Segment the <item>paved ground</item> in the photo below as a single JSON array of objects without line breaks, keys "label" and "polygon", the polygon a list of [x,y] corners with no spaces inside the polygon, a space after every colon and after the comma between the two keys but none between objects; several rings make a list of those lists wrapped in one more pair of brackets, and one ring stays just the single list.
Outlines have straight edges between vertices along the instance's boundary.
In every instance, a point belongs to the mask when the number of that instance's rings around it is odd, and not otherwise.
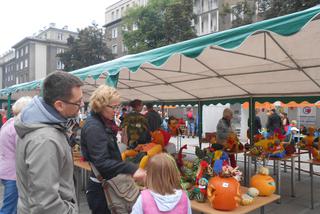
[{"label": "paved ground", "polygon": [[[281,181],[281,190],[283,194],[281,204],[274,203],[269,205],[265,207],[265,213],[270,213],[280,214],[284,213],[301,214],[313,214],[320,213],[320,176],[314,176],[315,202],[315,209],[313,210],[310,209],[310,178],[308,174],[304,173],[301,174],[301,181],[296,181],[296,197],[292,198],[290,195],[290,171],[288,167],[288,172],[285,173],[282,168]],[[86,214],[90,213],[86,200],[84,191],[82,191],[80,197],[80,214]],[[197,139],[186,139],[182,139],[182,144],[186,143],[190,146],[187,152],[191,152],[194,150],[194,146],[197,145]],[[2,203],[3,188],[0,184],[0,207]],[[239,156],[238,158],[240,167],[242,168],[243,164],[241,161],[243,157]],[[309,165],[303,165],[303,168],[307,170]],[[319,173],[320,171],[319,167],[314,170]],[[305,156],[301,159],[306,159],[309,157]],[[251,214],[259,213],[259,211],[256,211]],[[174,138],[171,142],[176,142]]]}]

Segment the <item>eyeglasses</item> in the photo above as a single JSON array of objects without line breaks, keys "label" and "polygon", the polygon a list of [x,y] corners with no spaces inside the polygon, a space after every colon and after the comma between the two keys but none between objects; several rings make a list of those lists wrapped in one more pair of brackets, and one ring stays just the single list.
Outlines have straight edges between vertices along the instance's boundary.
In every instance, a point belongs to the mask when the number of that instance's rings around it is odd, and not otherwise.
[{"label": "eyeglasses", "polygon": [[63,100],[60,100],[63,102],[67,104],[78,106],[78,108],[81,108],[83,104],[83,100],[80,101],[80,103],[75,103]]},{"label": "eyeglasses", "polygon": [[116,105],[116,106],[107,105],[105,106],[111,108],[115,111],[120,109],[120,106]]}]

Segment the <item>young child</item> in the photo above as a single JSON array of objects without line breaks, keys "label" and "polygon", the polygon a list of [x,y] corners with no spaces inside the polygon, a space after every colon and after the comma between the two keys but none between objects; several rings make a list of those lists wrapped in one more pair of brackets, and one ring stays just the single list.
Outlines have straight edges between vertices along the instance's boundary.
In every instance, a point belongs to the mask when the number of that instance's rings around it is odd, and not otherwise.
[{"label": "young child", "polygon": [[160,153],[151,158],[147,166],[147,175],[145,183],[147,189],[142,191],[136,202],[133,207],[132,214],[149,214],[165,213],[186,214],[192,214],[190,202],[186,194],[182,189],[180,183],[180,174],[174,159],[169,155],[165,153]]}]

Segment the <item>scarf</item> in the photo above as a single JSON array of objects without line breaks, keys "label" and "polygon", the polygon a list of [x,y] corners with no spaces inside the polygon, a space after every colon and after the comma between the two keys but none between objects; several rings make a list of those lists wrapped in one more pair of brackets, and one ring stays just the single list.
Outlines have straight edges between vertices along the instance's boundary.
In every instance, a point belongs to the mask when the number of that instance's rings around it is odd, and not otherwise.
[{"label": "scarf", "polygon": [[104,123],[107,128],[111,129],[111,130],[115,136],[116,136],[119,130],[119,128],[114,121],[114,120],[105,119],[104,117],[100,115],[100,116],[102,119]]}]

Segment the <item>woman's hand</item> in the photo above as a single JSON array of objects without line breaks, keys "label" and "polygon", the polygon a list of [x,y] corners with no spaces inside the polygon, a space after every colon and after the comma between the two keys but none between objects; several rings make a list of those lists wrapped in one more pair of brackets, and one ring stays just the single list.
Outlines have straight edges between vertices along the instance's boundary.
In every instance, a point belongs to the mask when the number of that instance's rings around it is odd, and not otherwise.
[{"label": "woman's hand", "polygon": [[133,175],[134,180],[137,180],[144,181],[146,177],[146,171],[143,169],[139,168]]}]

